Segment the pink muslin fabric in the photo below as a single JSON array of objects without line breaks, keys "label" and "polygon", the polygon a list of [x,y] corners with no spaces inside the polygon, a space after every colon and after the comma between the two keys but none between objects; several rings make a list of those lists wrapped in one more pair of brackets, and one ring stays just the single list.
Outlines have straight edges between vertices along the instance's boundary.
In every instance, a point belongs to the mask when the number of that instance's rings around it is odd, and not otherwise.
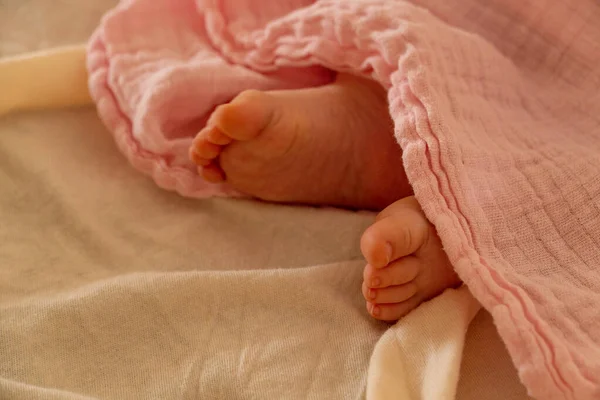
[{"label": "pink muslin fabric", "polygon": [[226,102],[245,89],[280,89],[322,85],[332,80],[332,71],[349,72],[376,80],[388,90],[390,108],[406,171],[418,200],[437,230],[455,269],[477,299],[490,311],[529,393],[537,399],[600,399],[600,72],[600,5],[592,0],[557,1],[485,0],[345,0],[126,0],[105,16],[88,45],[88,65],[91,91],[101,118],[112,132],[120,149],[137,169],[151,176],[159,186],[192,197],[238,194],[226,185],[210,185],[202,180],[186,156],[194,134],[203,126],[214,107]]}]

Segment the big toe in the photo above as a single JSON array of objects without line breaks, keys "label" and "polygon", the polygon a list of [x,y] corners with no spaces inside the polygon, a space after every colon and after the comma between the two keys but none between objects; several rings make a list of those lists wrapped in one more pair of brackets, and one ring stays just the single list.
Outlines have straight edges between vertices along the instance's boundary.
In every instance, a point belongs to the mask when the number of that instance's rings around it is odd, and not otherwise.
[{"label": "big toe", "polygon": [[393,261],[411,254],[418,250],[426,239],[429,229],[427,221],[418,208],[414,204],[411,199],[407,198],[396,202],[381,213],[378,217],[377,221],[366,230],[361,239],[361,250],[367,262],[376,268],[383,268]]},{"label": "big toe", "polygon": [[227,136],[235,140],[244,141],[252,139],[259,135],[271,122],[277,110],[277,106],[271,94],[255,90],[247,90],[238,95],[234,100],[227,104],[220,106],[214,111],[209,120],[209,125],[214,125]]}]

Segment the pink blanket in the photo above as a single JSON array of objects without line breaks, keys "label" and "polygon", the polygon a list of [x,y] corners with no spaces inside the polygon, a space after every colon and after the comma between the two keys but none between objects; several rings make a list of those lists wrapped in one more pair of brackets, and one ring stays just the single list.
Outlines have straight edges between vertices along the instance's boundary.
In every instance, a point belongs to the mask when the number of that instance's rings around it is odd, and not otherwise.
[{"label": "pink blanket", "polygon": [[436,225],[454,267],[479,301],[490,311],[530,394],[539,399],[600,399],[600,67],[600,6],[593,0],[558,1],[486,0],[320,0],[127,0],[105,17],[89,45],[90,88],[102,119],[112,131],[120,148],[135,167],[152,176],[160,187],[197,197],[234,192],[225,186],[212,186],[202,181],[186,156],[192,137],[202,127],[213,108],[247,88],[268,89],[321,85],[331,79],[331,71],[347,71],[376,79],[388,90],[396,137],[403,150],[405,167],[413,188],[429,219]]}]

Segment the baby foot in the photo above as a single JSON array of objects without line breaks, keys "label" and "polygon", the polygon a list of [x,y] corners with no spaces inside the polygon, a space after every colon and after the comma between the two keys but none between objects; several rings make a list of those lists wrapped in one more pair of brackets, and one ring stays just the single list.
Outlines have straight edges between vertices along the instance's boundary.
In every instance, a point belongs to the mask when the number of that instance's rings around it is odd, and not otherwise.
[{"label": "baby foot", "polygon": [[458,286],[461,282],[452,267],[444,251],[435,229],[427,220],[415,198],[411,196],[395,202],[378,215],[376,222],[366,230],[361,239],[361,250],[368,263],[364,270],[362,291],[367,303],[367,309],[373,317],[386,321],[395,321],[402,317],[422,303],[442,293],[445,289]]},{"label": "baby foot", "polygon": [[196,137],[190,151],[190,156],[205,179],[215,183],[225,181],[239,191],[267,201],[327,205],[355,208],[381,209],[398,199],[410,195],[412,191],[404,172],[400,149],[393,136],[393,126],[389,116],[385,91],[376,83],[347,75],[339,75],[335,83],[315,88],[264,92],[253,90],[243,92],[230,103],[217,108],[204,129]]}]

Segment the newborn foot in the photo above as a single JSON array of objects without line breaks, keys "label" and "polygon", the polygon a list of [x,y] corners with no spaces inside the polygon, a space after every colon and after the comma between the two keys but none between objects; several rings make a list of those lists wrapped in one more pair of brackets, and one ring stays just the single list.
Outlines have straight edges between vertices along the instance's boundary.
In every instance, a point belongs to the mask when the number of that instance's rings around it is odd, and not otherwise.
[{"label": "newborn foot", "polygon": [[412,190],[404,173],[401,150],[394,138],[392,121],[389,116],[385,91],[376,83],[347,75],[339,75],[335,83],[315,88],[264,92],[252,90],[241,93],[231,103],[218,107],[212,115],[206,127],[196,137],[190,151],[190,157],[199,167],[200,172],[206,180],[215,183],[225,181],[239,191],[267,201],[338,206],[354,208],[381,209],[398,199],[410,195]]},{"label": "newborn foot", "polygon": [[445,289],[458,286],[462,283],[455,273],[443,249],[434,227],[428,221],[414,197],[408,197],[394,203],[379,214],[375,223],[366,230],[362,237],[361,244],[362,252],[368,263],[364,270],[362,291],[367,303],[367,309],[373,317],[386,321],[395,321],[402,317],[422,303],[442,293]]}]

